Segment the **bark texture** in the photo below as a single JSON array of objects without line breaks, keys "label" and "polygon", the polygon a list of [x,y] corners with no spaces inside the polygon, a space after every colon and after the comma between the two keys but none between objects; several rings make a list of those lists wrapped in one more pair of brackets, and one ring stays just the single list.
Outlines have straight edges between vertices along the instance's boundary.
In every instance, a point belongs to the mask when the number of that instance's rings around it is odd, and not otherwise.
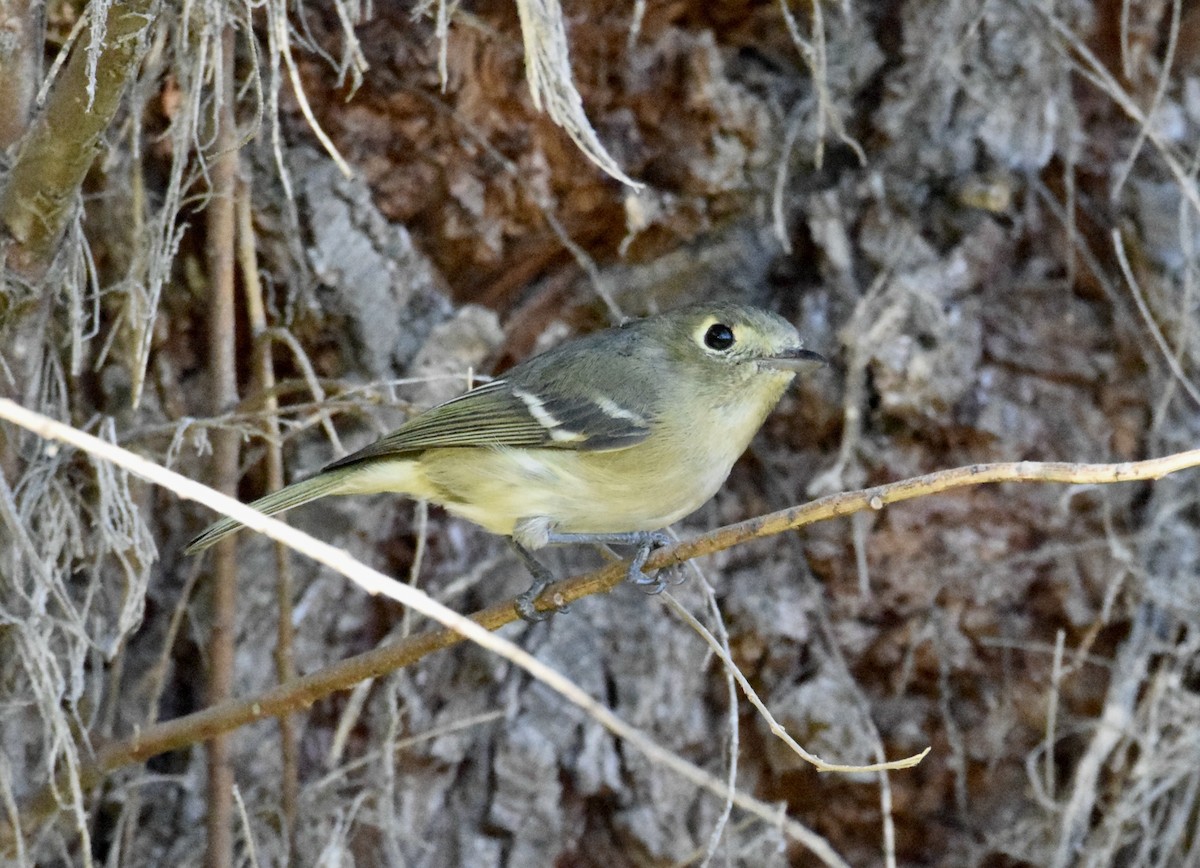
[{"label": "bark texture", "polygon": [[[407,5],[378,4],[370,21],[322,0],[291,14],[290,80],[276,3],[237,26],[236,113],[268,329],[253,337],[240,300],[235,335],[241,404],[210,417],[203,203],[215,150],[203,136],[217,82],[201,63],[219,30],[156,8],[144,24],[154,49],[96,92],[128,109],[128,123],[62,139],[49,102],[0,178],[0,215],[10,239],[9,282],[0,288],[4,390],[200,478],[214,427],[242,438],[240,494],[262,494],[266,448],[254,340],[269,342],[287,478],[295,480],[490,372],[611,318],[732,295],[780,310],[833,365],[793,388],[717,497],[677,529],[684,535],[822,495],[978,461],[1127,461],[1200,444],[1200,307],[1194,143],[1200,139],[1200,15],[1177,4],[1079,0],[997,3],[569,3],[570,68],[599,139],[641,193],[600,172],[530,100],[517,6],[488,0],[449,14],[443,56],[436,5],[414,21]],[[731,718],[737,720],[738,785],[815,830],[852,866],[1184,865],[1196,855],[1200,493],[1194,472],[1147,483],[1092,488],[1004,484],[909,502],[734,549],[703,561],[738,664],[794,738],[829,761],[868,762],[934,749],[918,768],[879,777],[817,774],[775,739],[689,629],[633,587],[574,603],[570,615],[508,633],[666,746],[718,775],[727,774]],[[273,865],[675,865],[702,861],[724,805],[635,754],[560,700],[477,648],[459,646],[315,704],[297,717],[295,828],[279,822],[282,762],[275,725],[262,721],[232,734],[230,760],[246,819],[234,821],[235,858]],[[69,767],[91,745],[200,708],[213,600],[181,546],[210,518],[89,461],[0,429],[0,796],[20,818],[25,863],[201,864],[206,802],[200,745],[182,747],[71,796],[49,824],[27,809],[51,767]],[[529,579],[497,538],[397,498],[321,501],[294,514],[295,523],[468,612],[524,589]],[[297,561],[291,656],[302,674],[418,628],[403,612]],[[241,538],[233,694],[250,697],[274,684],[275,552],[266,540]],[[777,829],[733,811],[712,864],[809,865],[815,858]],[[38,201],[83,193],[84,217],[59,270],[39,277],[25,254],[58,225],[34,217]],[[76,166],[70,194],[21,186],[33,160]],[[560,551],[551,561],[564,574],[600,563],[587,551]],[[699,576],[671,590],[694,612],[707,612]],[[346,179],[316,140],[313,120],[355,171]],[[123,50],[113,5],[100,60]],[[75,86],[73,58],[52,92]],[[72,23],[49,16],[52,45]]]}]

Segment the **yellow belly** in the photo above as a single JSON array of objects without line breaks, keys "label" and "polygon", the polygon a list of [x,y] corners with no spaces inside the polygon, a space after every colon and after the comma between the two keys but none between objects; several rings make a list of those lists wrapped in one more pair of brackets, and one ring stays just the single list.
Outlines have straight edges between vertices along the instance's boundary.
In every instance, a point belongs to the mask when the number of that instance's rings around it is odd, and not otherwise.
[{"label": "yellow belly", "polygon": [[[342,493],[393,491],[432,501],[494,533],[513,536],[532,549],[544,544],[546,533],[617,533],[662,529],[696,510],[716,493],[775,401],[741,407],[736,403],[712,409],[666,430],[659,428],[647,440],[625,449],[608,451],[466,447],[430,449],[409,460],[382,461],[362,467]],[[790,376],[779,382],[780,393]]]},{"label": "yellow belly", "polygon": [[[607,452],[577,452],[565,450],[451,449],[427,452],[420,461],[425,476],[440,496],[432,498],[449,510],[496,533],[512,535],[519,521],[542,518],[545,530],[569,533],[608,533],[661,529],[695,510],[712,496],[727,476],[732,462],[700,463],[651,455],[636,449]],[[536,546],[536,539],[525,539],[526,543]]]}]

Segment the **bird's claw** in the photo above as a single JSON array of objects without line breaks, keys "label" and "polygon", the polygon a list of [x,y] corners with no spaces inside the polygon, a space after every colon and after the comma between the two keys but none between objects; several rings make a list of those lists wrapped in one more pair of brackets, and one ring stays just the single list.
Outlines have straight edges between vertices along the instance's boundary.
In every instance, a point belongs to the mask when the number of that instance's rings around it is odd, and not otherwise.
[{"label": "bird's claw", "polygon": [[[540,596],[555,580],[553,574],[540,563],[528,550],[515,540],[510,538],[510,544],[534,579],[533,585],[515,598],[514,607],[519,617],[530,623],[538,623],[546,620],[554,613],[550,611],[539,611],[535,604]],[[568,613],[568,606],[564,603],[556,603],[556,612]]]},{"label": "bird's claw", "polygon": [[629,565],[627,572],[627,580],[640,588],[649,595],[661,594],[669,582],[661,577],[661,573],[669,570],[656,570],[651,576],[644,572],[643,568],[651,553],[655,550],[669,544],[673,540],[666,534],[658,531],[648,534],[646,541],[640,545]]},{"label": "bird's claw", "polygon": [[668,582],[660,577],[657,570],[653,575],[648,575],[640,570],[635,573],[631,572],[628,577],[631,582],[643,590],[644,593],[652,596],[660,594],[667,586]]}]

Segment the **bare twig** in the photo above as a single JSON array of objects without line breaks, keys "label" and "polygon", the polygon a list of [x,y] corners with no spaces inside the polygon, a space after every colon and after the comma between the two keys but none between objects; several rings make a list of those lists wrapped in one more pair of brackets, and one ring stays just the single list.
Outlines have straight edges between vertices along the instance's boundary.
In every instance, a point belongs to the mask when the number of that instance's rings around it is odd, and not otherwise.
[{"label": "bare twig", "polygon": [[929,751],[930,747],[918,754],[898,760],[867,765],[852,765],[828,762],[806,750],[795,741],[781,724],[772,715],[728,653],[708,630],[679,604],[670,594],[663,594],[670,609],[706,642],[737,682],[743,693],[760,714],[774,735],[785,743],[790,750],[822,772],[858,773],[911,768],[919,763]]},{"label": "bare twig", "polygon": [[253,829],[239,788],[235,784],[233,788],[233,794],[244,835],[248,860],[251,868],[258,868],[259,864],[256,847],[254,842]]},{"label": "bare twig", "polygon": [[1098,783],[1105,764],[1112,753],[1130,733],[1139,691],[1143,685],[1149,658],[1145,648],[1151,640],[1153,615],[1148,605],[1144,605],[1134,618],[1132,632],[1119,651],[1102,713],[1087,748],[1077,764],[1070,795],[1061,812],[1059,838],[1052,865],[1059,868],[1074,864],[1086,835],[1096,801],[1101,789]]},{"label": "bare twig", "polygon": [[[220,41],[220,54],[214,66],[219,78],[215,88],[216,156],[210,168],[211,198],[206,213],[206,252],[210,287],[209,338],[209,362],[212,411],[217,414],[237,404],[234,291],[235,219],[234,191],[238,168],[234,109],[235,89],[234,66],[235,35],[232,25],[227,25]],[[207,703],[212,706],[227,701],[232,691],[237,614],[237,548],[234,540],[216,549],[214,561]],[[219,734],[208,743],[208,800],[206,865],[210,868],[227,868],[232,864],[233,834],[233,778],[228,734]],[[232,496],[237,494],[239,443],[236,432],[219,430],[213,434],[213,487]]]},{"label": "bare twig", "polygon": [[[1119,108],[1132,120],[1137,123],[1145,138],[1153,144],[1163,162],[1177,182],[1181,194],[1196,212],[1200,215],[1200,194],[1189,180],[1189,174],[1168,141],[1149,116],[1111,74],[1105,65],[1079,36],[1053,14],[1033,3],[1023,2],[1021,6],[1041,23],[1045,22],[1058,38],[1053,44],[1072,64],[1079,74],[1112,99]],[[1072,51],[1077,57],[1071,56]]]},{"label": "bare twig", "polygon": [[1056,771],[1054,748],[1058,734],[1057,723],[1063,676],[1063,659],[1066,635],[1064,630],[1059,629],[1056,633],[1050,682],[1047,694],[1044,746],[1043,785],[1047,800],[1052,804],[1057,790]]},{"label": "bare twig", "polygon": [[[831,518],[845,516],[868,509],[879,510],[887,505],[915,498],[988,483],[1011,482],[1049,482],[1079,484],[1108,484],[1120,482],[1154,480],[1178,471],[1200,466],[1200,448],[1144,461],[1103,464],[1060,462],[1013,462],[971,465],[940,471],[857,491],[831,495],[805,504],[744,521],[658,551],[647,560],[646,568],[656,569],[729,548],[747,541],[784,532]],[[601,571],[617,573],[621,568],[615,567]],[[547,594],[558,589],[558,585],[547,588]]]},{"label": "bare twig", "polygon": [[1125,278],[1140,314],[1170,371],[1194,403],[1200,406],[1200,389],[1188,378],[1179,361],[1180,353],[1172,350],[1152,314],[1146,301],[1145,296],[1131,266],[1126,252],[1123,238],[1119,230],[1114,229],[1111,234],[1114,248],[1122,273]]},{"label": "bare twig", "polygon": [[[259,278],[251,204],[251,187],[245,180],[239,180],[236,197],[238,256],[246,300],[247,313],[254,342],[257,389],[264,397],[264,423],[267,437],[266,464],[268,489],[274,491],[284,487],[284,477],[277,398],[274,394],[276,382],[271,353],[272,343],[266,336],[268,326],[261,282]],[[285,545],[276,544],[277,641],[274,657],[277,681],[285,683],[295,678],[293,646],[293,578],[289,553]],[[299,789],[299,763],[297,738],[294,723],[288,715],[278,717],[281,757],[281,783],[280,804],[285,826],[285,836],[290,846],[294,837]]]},{"label": "bare twig", "polygon": [[[815,167],[820,168],[823,163],[825,141],[827,130],[831,127],[838,136],[855,154],[862,166],[867,166],[866,154],[862,147],[846,130],[840,113],[833,104],[828,83],[828,61],[824,19],[820,2],[813,2],[810,7],[812,18],[812,43],[804,38],[786,0],[779,0],[780,11],[792,41],[812,76],[813,86],[817,96],[816,141],[813,162]],[[785,147],[785,152],[791,147]]]},{"label": "bare twig", "polygon": [[[1110,199],[1117,203],[1121,191],[1131,173],[1149,133],[1151,125],[1158,116],[1170,81],[1180,32],[1181,0],[1171,0],[1171,17],[1166,48],[1161,63],[1161,72],[1149,107],[1145,111],[1147,121],[1139,126],[1137,137],[1122,165],[1115,173],[1110,192]],[[1130,78],[1127,23],[1128,2],[1122,8],[1122,59],[1126,79]]]},{"label": "bare twig", "polygon": [[309,127],[328,155],[346,178],[353,177],[353,171],[331,139],[318,122],[305,92],[299,69],[292,54],[287,15],[287,4],[278,0],[271,0],[267,5],[269,47],[272,57],[272,67],[276,64],[279,56],[283,58],[297,103]]}]

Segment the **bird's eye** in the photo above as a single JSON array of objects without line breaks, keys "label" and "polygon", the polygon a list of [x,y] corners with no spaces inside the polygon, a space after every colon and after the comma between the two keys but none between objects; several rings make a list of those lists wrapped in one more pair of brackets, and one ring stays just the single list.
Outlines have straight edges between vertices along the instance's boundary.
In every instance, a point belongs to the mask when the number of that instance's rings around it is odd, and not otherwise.
[{"label": "bird's eye", "polygon": [[713,350],[722,351],[729,349],[734,343],[735,339],[734,334],[731,328],[724,324],[718,323],[709,327],[704,336],[704,342],[706,346]]}]

